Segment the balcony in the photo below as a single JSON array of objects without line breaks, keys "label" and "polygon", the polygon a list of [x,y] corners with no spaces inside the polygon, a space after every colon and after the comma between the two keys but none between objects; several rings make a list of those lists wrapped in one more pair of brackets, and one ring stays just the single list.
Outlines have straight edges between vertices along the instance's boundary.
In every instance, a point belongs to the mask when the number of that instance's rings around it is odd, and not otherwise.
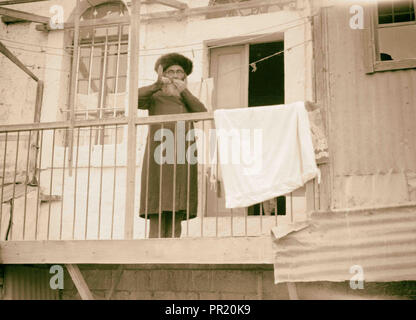
[{"label": "balcony", "polygon": [[[219,181],[215,190],[209,180],[210,164],[204,161],[198,163],[198,202],[197,217],[182,222],[182,230],[179,238],[161,238],[160,233],[154,238],[149,238],[149,220],[140,218],[138,213],[140,202],[140,180],[149,125],[165,126],[174,123],[175,130],[181,125],[189,126],[191,122],[205,134],[213,125],[213,113],[194,113],[164,116],[152,116],[135,119],[136,137],[136,158],[135,175],[128,176],[127,158],[128,118],[77,121],[73,124],[64,122],[0,126],[0,151],[2,183],[0,198],[0,242],[2,263],[256,263],[272,263],[273,257],[270,238],[270,229],[275,226],[306,220],[308,211],[314,210],[319,185],[314,181],[288,195],[282,200],[262,203],[254,207],[237,210],[226,209],[220,199],[224,196]],[[208,145],[206,139],[196,139],[198,154],[204,155]],[[128,194],[126,176],[135,187],[133,194]],[[133,207],[133,215],[126,209],[129,205]],[[175,139],[175,151],[180,142]]]}]

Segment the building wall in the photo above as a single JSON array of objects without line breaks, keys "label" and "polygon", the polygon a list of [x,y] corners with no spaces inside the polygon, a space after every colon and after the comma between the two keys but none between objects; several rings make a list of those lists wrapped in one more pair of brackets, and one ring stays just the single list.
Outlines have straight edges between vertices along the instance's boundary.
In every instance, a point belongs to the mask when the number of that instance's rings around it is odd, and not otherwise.
[{"label": "building wall", "polygon": [[328,65],[316,64],[317,74],[326,73],[329,87],[320,95],[327,96],[328,103],[326,112],[328,117],[332,176],[332,208],[346,208],[400,204],[416,200],[415,184],[416,164],[416,132],[414,124],[416,119],[416,91],[412,90],[416,82],[416,69],[380,72],[369,74],[365,74],[365,47],[369,43],[364,41],[366,29],[350,29],[349,20],[352,15],[349,11],[350,4],[346,2],[329,2],[325,4],[331,6],[322,10],[326,40],[323,50]]},{"label": "building wall", "polygon": [[[119,282],[113,293],[112,299],[132,300],[165,299],[193,300],[220,299],[255,300],[259,299],[270,300],[285,300],[290,299],[287,284],[274,285],[272,266],[267,265],[259,266],[216,266],[210,265],[194,266],[190,265],[172,266],[144,266],[126,265]],[[349,287],[349,282],[334,283],[326,282],[313,282],[311,283],[296,283],[298,298],[303,299],[378,299],[383,297],[393,299],[400,299],[415,298],[416,292],[416,282],[380,283],[366,283],[363,290],[354,290]],[[81,270],[87,283],[96,299],[106,299],[113,283],[117,277],[117,266],[106,266],[82,265]],[[65,277],[65,285],[62,295],[63,300],[81,299],[76,289],[66,272]]]}]

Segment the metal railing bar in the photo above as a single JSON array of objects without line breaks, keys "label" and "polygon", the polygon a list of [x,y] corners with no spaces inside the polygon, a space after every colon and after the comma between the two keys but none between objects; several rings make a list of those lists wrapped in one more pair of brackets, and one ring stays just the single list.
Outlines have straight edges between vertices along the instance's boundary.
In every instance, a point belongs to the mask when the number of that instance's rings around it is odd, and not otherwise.
[{"label": "metal railing bar", "polygon": [[175,224],[176,212],[176,183],[177,155],[177,122],[175,122],[174,131],[174,153],[173,174],[173,193],[172,195],[173,201],[172,207],[173,205],[172,212],[172,238],[174,237],[175,233],[175,228],[176,222]]},{"label": "metal railing bar", "polygon": [[115,210],[115,191],[116,181],[117,161],[117,139],[118,129],[116,124],[115,128],[115,132],[114,149],[114,163],[113,182],[113,190],[112,207],[112,211],[111,230],[111,239],[113,239],[114,214]]},{"label": "metal railing bar", "polygon": [[215,222],[216,228],[216,237],[218,237],[218,215],[219,207],[218,194],[222,191],[220,190],[221,186],[221,182],[219,179],[219,164],[218,145],[218,141],[215,142],[216,154],[216,164],[215,169],[216,167],[216,173],[215,175],[217,180],[216,183],[216,187],[215,189],[217,193],[216,210],[216,214],[215,218],[216,224]]},{"label": "metal railing bar", "polygon": [[[99,202],[98,221],[98,239],[100,239],[100,230],[101,218],[102,200],[102,189],[103,171],[103,167],[104,149],[104,142],[101,146],[101,154],[100,173],[100,183]],[[105,128],[103,128],[103,135],[104,137],[104,132]]]},{"label": "metal railing bar", "polygon": [[87,177],[87,186],[86,203],[86,207],[85,226],[85,231],[84,238],[87,239],[88,225],[88,221],[89,203],[89,199],[90,179],[91,160],[92,142],[92,127],[90,127],[89,144],[88,164]]},{"label": "metal railing bar", "polygon": [[[187,202],[186,206],[187,226],[186,234],[188,238],[189,234],[189,220],[190,212],[189,214],[190,200],[190,174],[191,176],[190,167],[190,154],[188,154],[190,145],[190,140],[188,137],[186,153],[185,154],[187,165]],[[191,122],[188,122],[188,131],[184,130],[186,131],[185,137],[187,136],[191,129]],[[186,127],[186,121],[185,123],[185,129]]]},{"label": "metal railing bar", "polygon": [[40,198],[40,182],[42,165],[42,161],[43,143],[43,135],[44,131],[40,129],[41,135],[40,133],[40,138],[39,157],[39,163],[37,185],[37,204],[36,208],[35,227],[35,240],[37,240],[38,236],[38,221],[39,211],[41,203]]},{"label": "metal railing bar", "polygon": [[[203,229],[204,215],[206,211],[205,205],[206,201],[206,196],[207,192],[206,187],[206,178],[205,174],[206,166],[205,168],[206,156],[206,151],[207,145],[206,147],[205,130],[205,122],[207,121],[202,121],[202,132],[204,133],[204,137],[202,139],[202,145],[201,149],[203,162],[202,167],[202,173],[201,194],[201,202],[202,200],[201,209],[201,237],[203,237]],[[204,190],[205,192],[205,198],[204,195]]]},{"label": "metal railing bar", "polygon": [[74,200],[73,219],[72,238],[73,240],[75,235],[75,230],[76,212],[76,208],[77,188],[77,176],[78,170],[79,142],[80,130],[78,127],[77,142],[76,159],[75,168],[74,187]]},{"label": "metal railing bar", "polygon": [[[158,227],[158,238],[161,238],[161,228],[162,210],[162,186],[163,178],[162,173],[163,175],[162,157],[163,153],[161,148],[160,150],[160,159],[159,182],[159,203],[158,222],[159,220]],[[163,138],[164,134],[164,125],[162,122],[161,127],[161,135]]]},{"label": "metal railing bar", "polygon": [[[151,139],[150,141],[151,129],[149,125],[148,129],[147,142],[147,155],[146,174],[146,188],[145,207],[145,239],[147,234],[148,216],[148,200],[149,176],[149,171],[150,151],[150,145]],[[149,229],[150,227],[150,221],[149,223]]]},{"label": "metal railing bar", "polygon": [[14,171],[13,190],[13,194],[11,202],[12,206],[12,209],[10,219],[10,225],[11,223],[10,232],[10,239],[12,239],[12,237],[14,226],[13,222],[14,212],[14,208],[15,192],[16,180],[17,172],[17,168],[18,158],[19,148],[20,132],[17,133],[16,153],[15,164]]},{"label": "metal railing bar", "polygon": [[[29,181],[29,177],[28,173],[29,167],[29,159],[30,153],[31,139],[31,135],[32,131],[29,131],[28,145],[27,150],[26,167],[26,171],[25,190],[24,211],[23,214],[23,241],[25,238],[25,229],[26,223],[25,225],[26,220],[27,202],[27,188]],[[0,218],[1,220],[1,216],[0,214]]]},{"label": "metal railing bar", "polygon": [[3,164],[2,183],[1,188],[1,192],[0,211],[0,229],[1,231],[2,214],[3,202],[4,190],[5,172],[6,166],[7,152],[7,148],[8,134],[6,131],[5,136],[5,144],[4,151]]},{"label": "metal railing bar", "polygon": [[[56,129],[54,129],[53,132],[52,150],[51,163],[50,185],[49,195],[50,197],[52,196],[53,184],[53,177],[54,161],[55,143]],[[49,201],[48,211],[47,230],[47,240],[49,240],[50,222],[51,202],[52,204],[51,198]]]},{"label": "metal railing bar", "polygon": [[[60,222],[60,239],[62,240],[63,221],[63,212],[64,198],[65,180],[65,168],[66,154],[67,148],[64,148],[64,152],[62,170],[62,184],[61,199],[61,203]],[[66,137],[68,133],[67,129],[65,129],[65,137]]]}]

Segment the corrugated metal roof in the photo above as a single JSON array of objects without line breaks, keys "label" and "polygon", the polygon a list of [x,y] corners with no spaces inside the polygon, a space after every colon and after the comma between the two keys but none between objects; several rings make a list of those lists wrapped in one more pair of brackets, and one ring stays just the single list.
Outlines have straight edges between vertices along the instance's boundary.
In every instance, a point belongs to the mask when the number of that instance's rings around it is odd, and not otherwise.
[{"label": "corrugated metal roof", "polygon": [[49,269],[45,267],[12,265],[5,265],[4,284],[4,300],[57,300],[59,297],[58,290],[52,290],[50,287],[50,278],[54,275],[49,273]]},{"label": "corrugated metal roof", "polygon": [[277,237],[273,242],[273,247],[275,255],[275,282],[340,281],[351,280],[355,273],[349,270],[354,265],[362,266],[364,281],[393,281],[416,280],[416,206],[414,207],[397,208],[344,212],[337,212],[313,213],[310,220],[302,225],[293,225],[292,230],[299,229],[295,232],[277,227],[272,230]]}]

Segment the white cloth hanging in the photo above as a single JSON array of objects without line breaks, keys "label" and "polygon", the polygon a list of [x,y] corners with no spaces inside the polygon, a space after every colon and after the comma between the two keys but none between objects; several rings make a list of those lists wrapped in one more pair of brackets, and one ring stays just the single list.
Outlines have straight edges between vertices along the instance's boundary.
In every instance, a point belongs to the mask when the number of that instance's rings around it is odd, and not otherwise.
[{"label": "white cloth hanging", "polygon": [[319,169],[317,168],[312,140],[308,115],[303,101],[290,104],[260,107],[229,109],[222,109],[214,111],[214,117],[218,142],[219,162],[222,172],[226,204],[227,208],[245,207],[279,196],[289,193],[302,186],[309,180],[319,175]]}]

